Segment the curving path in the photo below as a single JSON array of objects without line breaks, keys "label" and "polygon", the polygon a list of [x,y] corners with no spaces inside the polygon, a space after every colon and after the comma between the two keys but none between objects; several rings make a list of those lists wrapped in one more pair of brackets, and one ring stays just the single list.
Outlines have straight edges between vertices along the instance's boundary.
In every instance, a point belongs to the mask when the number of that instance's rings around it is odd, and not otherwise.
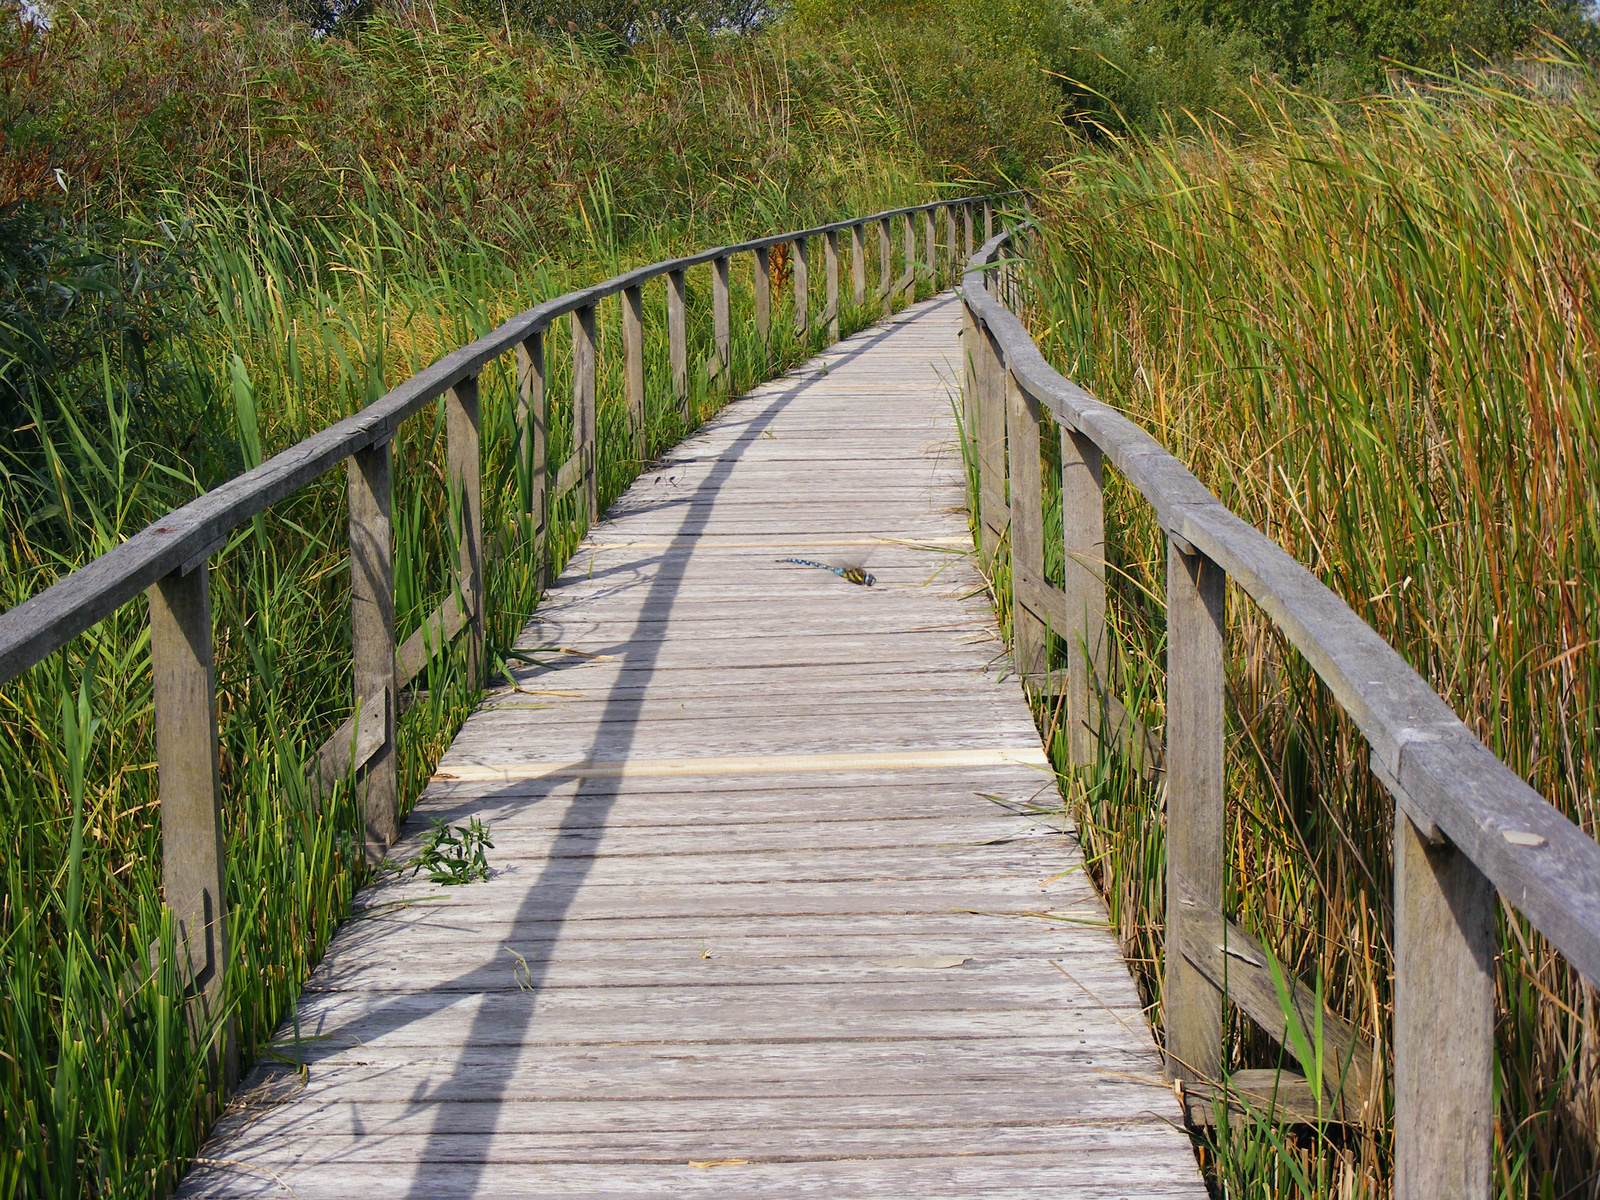
[{"label": "curving path", "polygon": [[[636,483],[592,532],[521,638],[530,662],[517,689],[490,694],[445,757],[394,857],[407,858],[430,817],[491,823],[493,879],[463,888],[397,881],[366,892],[303,995],[282,1063],[256,1071],[178,1194],[187,1197],[291,1196],[314,1200],[480,1197],[1205,1197],[1204,1188],[1124,963],[1069,832],[1031,807],[1058,803],[1034,727],[972,566],[952,410],[961,308],[949,294],[913,307],[743,398]],[[860,588],[822,570],[774,562],[789,555],[839,564],[861,558],[877,585]]]}]

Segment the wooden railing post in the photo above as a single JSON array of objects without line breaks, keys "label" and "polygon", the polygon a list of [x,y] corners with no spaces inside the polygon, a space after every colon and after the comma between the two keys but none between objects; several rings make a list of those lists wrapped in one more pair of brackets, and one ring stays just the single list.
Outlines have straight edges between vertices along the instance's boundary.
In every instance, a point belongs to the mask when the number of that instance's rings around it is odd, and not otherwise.
[{"label": "wooden railing post", "polygon": [[903,215],[902,241],[903,245],[903,271],[896,290],[903,290],[908,304],[914,302],[916,295],[916,236],[915,223],[913,214],[908,213]]},{"label": "wooden railing post", "polygon": [[830,343],[838,341],[841,335],[840,303],[839,236],[837,230],[829,230],[825,236],[826,307],[824,315],[827,322],[827,337]]},{"label": "wooden railing post", "polygon": [[992,203],[986,199],[983,203],[983,242],[989,241],[994,236],[994,212]]},{"label": "wooden railing post", "polygon": [[963,261],[969,260],[975,251],[974,238],[974,230],[973,207],[971,201],[962,205],[964,232],[964,247]]},{"label": "wooden railing post", "polygon": [[642,462],[645,456],[645,369],[643,339],[643,285],[635,285],[624,289],[621,299],[624,364],[624,387],[635,460]]},{"label": "wooden railing post", "polygon": [[[218,729],[214,687],[213,643],[207,561],[203,560],[188,571],[173,571],[148,589],[158,780],[162,830],[164,900],[174,917],[179,968],[199,1002],[197,1024],[207,1032],[220,1015],[229,945],[226,903],[225,843],[220,801]],[[237,1079],[237,1052],[231,1022],[224,1022],[207,1054],[213,1080],[229,1086]]]},{"label": "wooden railing post", "polygon": [[730,297],[729,273],[730,263],[726,255],[713,260],[713,301],[714,337],[716,352],[717,375],[728,389],[732,388]]},{"label": "wooden railing post", "polygon": [[1488,1200],[1492,1186],[1495,953],[1494,888],[1467,856],[1448,843],[1432,844],[1397,805],[1394,836],[1395,940],[1394,1016],[1394,1200],[1430,1200],[1434,1197]]},{"label": "wooden railing post", "polygon": [[794,326],[797,337],[803,338],[809,330],[809,296],[810,282],[809,278],[808,239],[803,237],[794,239],[792,260],[793,266],[792,274],[794,305]]},{"label": "wooden railing post", "polygon": [[1166,924],[1163,1005],[1168,1077],[1180,1080],[1217,1080],[1221,1069],[1223,995],[1189,959],[1205,959],[1200,947],[1208,937],[1221,942],[1224,846],[1224,621],[1225,573],[1202,553],[1186,554],[1177,541],[1169,538],[1167,576],[1166,815]]},{"label": "wooden railing post", "polygon": [[958,241],[956,210],[954,204],[945,207],[947,249],[949,258],[949,268],[948,281],[953,285],[959,285],[962,265]]},{"label": "wooden railing post", "polygon": [[852,244],[852,293],[855,306],[864,306],[866,302],[867,288],[865,257],[865,226],[859,223],[851,228]]},{"label": "wooden railing post", "polygon": [[679,269],[667,272],[669,354],[673,395],[677,407],[686,423],[690,419],[689,388],[686,335],[686,307],[685,270]]},{"label": "wooden railing post", "polygon": [[595,307],[591,305],[575,310],[572,314],[573,396],[573,454],[582,455],[580,468],[588,520],[591,525],[598,517],[597,436],[597,348]]},{"label": "wooden railing post", "polygon": [[534,522],[534,552],[543,581],[547,539],[548,429],[544,330],[533,331],[518,345],[516,354],[518,378],[517,421],[519,442],[518,459],[523,481],[523,493],[520,498],[525,512]]},{"label": "wooden railing post", "polygon": [[1045,586],[1039,409],[1037,401],[1021,388],[1009,369],[1003,375],[1006,398],[1007,444],[1009,457],[1012,583],[1013,663],[1025,685],[1034,683],[1048,671],[1048,625],[1035,608]]},{"label": "wooden railing post", "polygon": [[[468,376],[449,390],[446,399],[448,485],[457,499],[461,521],[458,570],[462,601],[468,612],[467,677],[473,690],[483,685],[483,652],[486,620],[482,536],[482,508],[479,389],[477,376]],[[587,310],[592,331],[593,308]]]},{"label": "wooden railing post", "polygon": [[977,399],[976,454],[979,478],[979,520],[980,550],[985,563],[993,563],[1010,518],[1007,500],[1006,477],[1007,452],[1006,439],[1006,405],[1004,371],[992,336],[980,323],[974,345],[974,359],[978,378]]},{"label": "wooden railing post", "polygon": [[939,276],[936,247],[936,227],[935,210],[927,209],[923,211],[925,262],[925,266],[930,285],[934,290],[938,289]]},{"label": "wooden railing post", "polygon": [[383,745],[367,760],[359,788],[369,860],[379,862],[398,835],[399,784],[396,733],[397,701],[393,558],[391,441],[386,440],[352,455],[347,464],[354,703],[358,708],[358,726],[369,731],[377,723],[383,730]]},{"label": "wooden railing post", "polygon": [[769,247],[762,247],[754,250],[754,298],[755,316],[758,336],[764,345],[769,341],[771,326],[771,276]]},{"label": "wooden railing post", "polygon": [[1072,625],[1061,633],[1068,641],[1068,737],[1070,761],[1078,767],[1095,762],[1100,721],[1097,689],[1105,684],[1108,667],[1108,649],[1105,634],[1106,591],[1103,475],[1101,450],[1090,438],[1064,427],[1061,432],[1062,485],[1061,504],[1064,546],[1066,611]]},{"label": "wooden railing post", "polygon": [[889,218],[883,218],[878,223],[879,263],[879,291],[883,306],[882,316],[887,317],[893,314],[892,241]]}]

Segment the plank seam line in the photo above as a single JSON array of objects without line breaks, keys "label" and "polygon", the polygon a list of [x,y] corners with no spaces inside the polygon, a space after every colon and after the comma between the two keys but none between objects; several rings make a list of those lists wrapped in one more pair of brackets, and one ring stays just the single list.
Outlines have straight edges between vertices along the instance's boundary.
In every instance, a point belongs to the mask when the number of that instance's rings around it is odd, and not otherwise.
[{"label": "plank seam line", "polygon": [[614,777],[772,773],[796,773],[843,770],[916,770],[934,767],[1015,765],[1050,770],[1050,764],[1041,746],[942,750],[932,749],[882,753],[840,753],[684,758],[593,760],[502,766],[464,764],[435,772],[432,781],[504,781],[564,777]]}]

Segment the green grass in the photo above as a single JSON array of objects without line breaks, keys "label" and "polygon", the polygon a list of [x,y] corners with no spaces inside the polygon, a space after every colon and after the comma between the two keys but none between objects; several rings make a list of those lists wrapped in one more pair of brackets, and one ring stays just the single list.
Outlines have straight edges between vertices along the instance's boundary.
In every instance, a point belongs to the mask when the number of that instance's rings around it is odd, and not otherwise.
[{"label": "green grass", "polygon": [[[1283,91],[1260,94],[1262,134],[1242,142],[1175,133],[1077,155],[1042,198],[1042,248],[1026,283],[1031,326],[1053,365],[1142,423],[1232,508],[1288,548],[1408,658],[1494,751],[1586,830],[1596,829],[1600,764],[1600,501],[1594,469],[1600,450],[1592,215],[1600,203],[1600,113],[1592,74],[1551,62],[1375,98],[1344,112]],[[1227,904],[1244,926],[1389,1054],[1392,802],[1366,769],[1366,746],[1306,665],[1243,596],[1229,591]],[[1589,1195],[1600,1163],[1600,1094],[1592,993],[1520,918],[1502,912],[1498,984],[1495,1189],[1504,1198]],[[1067,803],[1159,1031],[1164,858],[1160,789],[1111,753],[1063,779]],[[1221,1195],[1387,1196],[1391,1137],[1382,1115],[1365,1129],[1288,1130],[1246,1121],[1200,1143],[1201,1158]],[[1116,647],[1106,688],[1152,728],[1163,725],[1165,550],[1152,512],[1126,482],[1107,471],[1108,557]],[[1278,1066],[1281,1050],[1237,1013],[1228,1026],[1229,1068]],[[1058,461],[1046,436],[1048,574],[1060,582]],[[1038,713],[1058,763],[1066,761],[1059,711]],[[1009,591],[1004,565],[993,578],[1004,614]]]},{"label": "green grass", "polygon": [[[562,257],[549,253],[542,225],[501,213],[491,236],[479,236],[423,197],[398,198],[375,176],[354,182],[341,209],[311,218],[256,196],[166,196],[130,226],[134,237],[173,245],[193,293],[180,332],[152,351],[148,373],[129,373],[127,347],[115,345],[31,392],[0,476],[0,604],[10,607],[207,486],[355,410],[429,361],[536,301],[635,265],[750,235],[930,197],[909,163],[885,153],[871,163],[816,173],[814,191],[753,189],[739,214],[625,220],[598,184],[577,197]],[[161,901],[159,819],[145,604],[136,600],[0,691],[0,989],[0,1196],[148,1196],[164,1194],[194,1155],[217,1106],[197,1044],[196,1015],[170,965],[174,933]],[[263,1054],[368,872],[356,804],[343,786],[319,805],[308,790],[301,767],[351,710],[344,476],[335,470],[235,533],[212,564],[231,951],[224,994],[245,1062]],[[481,382],[490,672],[498,669],[549,579],[578,543],[584,523],[573,498],[555,506],[547,560],[536,557],[515,452],[514,366],[509,358],[486,368]],[[811,355],[825,330],[794,337],[790,303],[778,303],[769,346],[754,338],[748,261],[735,263],[731,379],[708,383],[702,365],[712,352],[709,268],[691,273],[689,288],[690,419],[685,423],[669,394],[663,284],[646,288],[646,463],[744,388]],[[446,494],[442,405],[412,419],[394,439],[397,615],[402,638],[448,595],[455,548]],[[400,723],[402,793],[408,808],[488,679],[467,679],[461,644],[430,662]],[[600,312],[599,480],[602,506],[622,492],[642,466],[623,430],[620,313],[611,301]],[[571,360],[563,321],[549,335],[552,467],[571,444]],[[877,315],[846,303],[841,319],[847,334]],[[822,310],[822,271],[813,270],[812,313]]]}]

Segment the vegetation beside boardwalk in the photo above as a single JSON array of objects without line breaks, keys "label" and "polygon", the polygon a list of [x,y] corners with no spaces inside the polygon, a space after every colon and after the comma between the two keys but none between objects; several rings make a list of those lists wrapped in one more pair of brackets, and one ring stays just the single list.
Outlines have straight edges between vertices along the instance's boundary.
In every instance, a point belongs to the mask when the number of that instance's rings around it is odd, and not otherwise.
[{"label": "vegetation beside boardwalk", "polygon": [[[1600,764],[1600,362],[1592,218],[1600,199],[1600,93],[1589,70],[1556,61],[1400,90],[1343,109],[1280,89],[1259,94],[1258,134],[1245,142],[1173,132],[1072,155],[1043,188],[1041,251],[1027,279],[1033,330],[1055,367],[1141,422],[1232,508],[1285,546],[1407,657],[1492,749],[1586,831],[1597,829]],[[1389,1054],[1392,802],[1367,770],[1365,745],[1308,667],[1242,594],[1229,593],[1227,903],[1243,925]],[[1496,1194],[1510,1198],[1591,1195],[1600,1165],[1600,1104],[1592,991],[1517,917],[1503,914],[1498,992]],[[1120,756],[1106,753],[1093,770],[1065,779],[1069,808],[1160,1027],[1164,860],[1160,791]],[[1386,1196],[1390,1147],[1383,1112],[1365,1129],[1286,1130],[1236,1121],[1203,1155],[1223,1195]],[[1108,469],[1107,552],[1117,646],[1106,687],[1149,727],[1163,725],[1166,548],[1150,508]],[[1228,1033],[1232,1069],[1286,1065],[1279,1048],[1235,1010]],[[1049,572],[1061,582],[1059,484],[1046,499]],[[1064,712],[1047,705],[1039,715],[1065,764]]]},{"label": "vegetation beside boardwalk", "polygon": [[[53,4],[50,29],[8,10],[0,29],[0,601],[8,609],[170,508],[359,407],[430,360],[536,300],[677,251],[1046,175],[1046,249],[1033,294],[1040,338],[1058,365],[1147,421],[1241,513],[1272,531],[1402,649],[1515,768],[1593,829],[1596,643],[1589,223],[1597,151],[1592,80],[1564,66],[1336,107],[1259,82],[1267,72],[1345,98],[1379,84],[1386,53],[1440,66],[1468,47],[1504,54],[1546,23],[1578,43],[1591,32],[1572,6],[1390,4],[1377,22],[1358,5],[927,0],[796,0],[785,20],[760,30],[760,5],[541,0],[275,5],[153,0]],[[136,602],[0,693],[0,1196],[154,1196],[171,1186],[215,1112],[173,970],[163,915],[146,622]],[[366,873],[349,797],[313,805],[300,767],[350,710],[343,479],[337,472],[234,535],[213,571],[234,950],[228,987],[246,1059],[261,1054]],[[1386,1010],[1387,808],[1347,728],[1293,657],[1242,608],[1233,645],[1234,896],[1248,924],[1381,1043]],[[1526,931],[1509,924],[1503,973],[1502,1194],[1556,1197],[1598,1169],[1591,1000]],[[1126,942],[1158,1000],[1161,842],[1158,797],[1110,758],[1071,797]],[[502,365],[484,375],[485,516],[490,535],[490,663],[503,662],[542,585],[513,455],[512,382]],[[1286,1137],[1257,1128],[1218,1142],[1209,1159],[1228,1194],[1383,1195],[1383,1132]],[[402,636],[446,596],[455,536],[442,478],[444,428],[430,411],[396,441],[397,612]],[[1118,621],[1129,643],[1113,686],[1159,726],[1162,556],[1147,514],[1113,486]],[[432,663],[402,721],[403,787],[413,798],[477,694],[456,655]],[[639,467],[625,444],[614,309],[602,318],[601,502],[619,494]],[[734,274],[734,389],[809,353],[821,334],[754,344],[747,261]],[[660,287],[649,290],[647,458],[686,431],[668,395]],[[691,414],[703,418],[725,395],[707,380],[709,284],[690,280]],[[561,328],[552,333],[553,463],[570,445],[569,370]],[[559,566],[579,530],[570,503],[556,510],[550,566]],[[1273,1062],[1261,1037],[1237,1028],[1237,1062]],[[873,316],[846,305],[847,332]]]}]

